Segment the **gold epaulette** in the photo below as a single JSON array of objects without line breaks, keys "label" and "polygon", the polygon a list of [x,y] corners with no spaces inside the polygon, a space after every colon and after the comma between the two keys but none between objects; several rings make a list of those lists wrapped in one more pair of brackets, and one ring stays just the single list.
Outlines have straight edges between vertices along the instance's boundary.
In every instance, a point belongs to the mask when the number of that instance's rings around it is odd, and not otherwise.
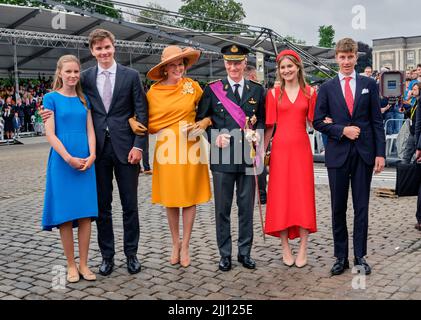
[{"label": "gold epaulette", "polygon": [[249,81],[259,85],[262,86],[262,84],[260,82],[253,80],[250,79]]},{"label": "gold epaulette", "polygon": [[221,79],[216,79],[218,80],[214,80],[207,83],[207,85],[209,85],[216,82],[223,80]]}]

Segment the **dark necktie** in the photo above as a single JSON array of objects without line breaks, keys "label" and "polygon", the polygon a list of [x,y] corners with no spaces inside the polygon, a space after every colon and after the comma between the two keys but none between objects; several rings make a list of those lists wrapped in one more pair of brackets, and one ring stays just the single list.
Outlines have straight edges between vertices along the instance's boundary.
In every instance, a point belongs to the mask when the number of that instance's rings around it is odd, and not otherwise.
[{"label": "dark necktie", "polygon": [[236,99],[237,104],[240,104],[241,100],[239,93],[239,90],[240,84],[234,84],[235,89],[234,91],[234,95]]}]

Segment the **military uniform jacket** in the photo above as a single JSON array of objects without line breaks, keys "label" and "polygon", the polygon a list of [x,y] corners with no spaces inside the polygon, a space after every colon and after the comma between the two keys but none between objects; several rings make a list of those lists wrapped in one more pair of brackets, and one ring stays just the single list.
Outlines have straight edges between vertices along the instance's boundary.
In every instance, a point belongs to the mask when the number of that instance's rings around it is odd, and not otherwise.
[{"label": "military uniform jacket", "polygon": [[[211,116],[212,124],[206,131],[207,138],[211,146],[210,155],[210,168],[212,171],[238,173],[244,172],[247,166],[252,166],[252,162],[250,158],[250,147],[249,142],[245,140],[243,131],[238,124],[229,113],[213,92],[211,88],[207,85],[198,106],[196,119],[199,120]],[[263,86],[253,81],[245,80],[240,106],[245,113],[247,117],[252,118],[255,114],[257,121],[252,129],[262,129],[260,135],[263,140],[263,130],[265,127],[265,91]],[[229,147],[224,148],[219,148],[215,146],[216,137],[222,133],[227,133],[231,135]],[[235,97],[227,78],[220,80],[221,81],[229,99],[235,102]]]}]

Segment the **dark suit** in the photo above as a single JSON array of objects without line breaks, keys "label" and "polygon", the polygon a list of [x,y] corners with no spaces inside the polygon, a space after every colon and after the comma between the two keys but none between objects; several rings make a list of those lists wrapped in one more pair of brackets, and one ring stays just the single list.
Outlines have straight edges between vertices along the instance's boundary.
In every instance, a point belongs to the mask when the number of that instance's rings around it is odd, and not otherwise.
[{"label": "dark suit", "polygon": [[92,106],[92,114],[96,138],[97,152],[96,169],[99,215],[97,220],[98,236],[98,241],[102,256],[109,259],[115,255],[112,219],[112,210],[113,172],[118,185],[123,212],[124,238],[124,251],[127,257],[137,253],[139,238],[139,224],[137,196],[139,165],[128,164],[128,155],[133,147],[145,149],[147,136],[138,136],[134,135],[127,120],[135,114],[139,122],[147,126],[148,113],[145,95],[137,71],[117,64],[117,68],[112,100],[107,114],[102,100],[97,88],[97,67],[93,67],[83,72],[81,76],[82,87]]},{"label": "dark suit", "polygon": [[[346,222],[347,201],[349,186],[349,181],[351,181],[354,212],[354,256],[359,257],[365,257],[367,248],[368,216],[369,197],[372,173],[376,157],[385,157],[385,137],[379,99],[378,87],[373,79],[357,75],[354,103],[352,117],[349,113],[342,90],[339,77],[330,80],[321,86],[317,100],[314,121],[314,128],[328,136],[325,154],[325,163],[328,169],[329,183],[331,191],[333,233],[335,250],[334,255],[338,258],[348,258],[348,234]],[[347,126],[358,126],[361,130],[359,138],[353,141],[343,136],[343,129]],[[323,121],[327,115],[333,119],[333,124],[325,124]]]},{"label": "dark suit", "polygon": [[[207,86],[198,107],[197,120],[210,116],[212,120],[212,126],[208,127],[207,132],[208,140],[211,145],[211,168],[213,175],[217,240],[221,257],[230,257],[232,249],[230,225],[230,217],[234,188],[236,184],[239,221],[238,253],[243,256],[250,256],[253,236],[253,214],[255,190],[255,176],[246,173],[246,167],[252,172],[252,162],[250,158],[250,145],[244,138],[244,133],[213,92],[209,86]],[[264,129],[265,123],[265,111],[264,107],[265,99],[264,89],[261,85],[245,79],[240,106],[248,117],[256,116],[257,120],[254,129]],[[219,134],[218,130],[224,130],[231,135],[230,144],[227,148],[218,148],[215,144],[216,138]],[[235,102],[235,97],[228,80],[224,79],[222,83],[229,99]]]}]

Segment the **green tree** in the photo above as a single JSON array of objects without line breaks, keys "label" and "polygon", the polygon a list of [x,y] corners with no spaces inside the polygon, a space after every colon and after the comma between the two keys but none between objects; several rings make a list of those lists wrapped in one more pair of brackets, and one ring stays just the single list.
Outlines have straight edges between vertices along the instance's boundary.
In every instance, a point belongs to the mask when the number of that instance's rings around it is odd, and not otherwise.
[{"label": "green tree", "polygon": [[42,5],[41,2],[37,1],[25,0],[0,0],[0,3],[3,4],[7,4],[25,6],[38,6]]},{"label": "green tree", "polygon": [[335,44],[333,40],[334,40],[335,32],[332,25],[327,26],[323,25],[324,26],[320,26],[318,31],[319,33],[319,44],[317,44],[321,47],[329,48],[333,48]]},{"label": "green tree", "polygon": [[118,10],[115,9],[114,4],[113,4],[109,1],[105,0],[95,1],[101,3],[102,5],[95,4],[93,5],[89,2],[91,1],[82,0],[62,0],[57,2],[81,8],[89,9],[94,11],[94,12],[108,16],[114,18],[118,18],[122,17]]},{"label": "green tree", "polygon": [[198,21],[201,19],[215,19],[229,21],[233,23],[241,23],[246,16],[242,4],[234,0],[182,0],[183,4],[180,8],[178,12],[191,18],[182,18],[179,23],[180,25],[191,29],[212,32],[225,32],[238,33],[244,30],[236,28],[234,26],[220,25],[211,22]]},{"label": "green tree", "polygon": [[293,36],[289,35],[285,36],[284,38],[287,40],[295,44],[304,45],[306,44],[306,41],[304,40],[298,39]]},{"label": "green tree", "polygon": [[146,9],[138,11],[140,16],[137,20],[137,22],[144,23],[154,23],[154,20],[160,22],[164,24],[175,25],[176,23],[176,18],[172,16],[166,15],[165,11],[166,12],[168,12],[168,10],[156,3],[150,2],[145,6],[153,10],[148,10]]},{"label": "green tree", "polygon": [[359,41],[358,44],[358,52],[361,52],[365,54],[360,55],[357,62],[356,71],[359,73],[363,72],[364,70],[367,66],[371,66],[372,68],[372,48],[367,44],[363,42]]},{"label": "green tree", "polygon": [[[89,1],[83,0],[55,0],[58,2],[68,5],[92,10],[95,12],[106,15],[113,18],[118,18],[122,15],[115,9],[113,4],[109,1],[105,0],[98,1],[104,6],[96,5],[98,4],[92,5]],[[39,7],[52,8],[47,4],[43,3],[39,1],[29,0],[0,0],[0,3],[16,5],[24,6]]]}]

